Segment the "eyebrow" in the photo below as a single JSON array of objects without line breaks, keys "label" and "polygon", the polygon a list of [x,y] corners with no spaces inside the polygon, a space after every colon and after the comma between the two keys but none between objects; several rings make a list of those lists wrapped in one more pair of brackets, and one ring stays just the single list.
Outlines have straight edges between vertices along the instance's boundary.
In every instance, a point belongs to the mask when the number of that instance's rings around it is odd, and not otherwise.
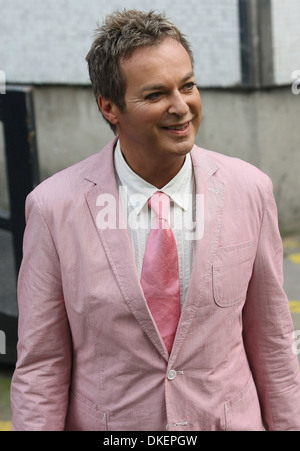
[{"label": "eyebrow", "polygon": [[[141,88],[141,92],[151,91],[164,89],[165,87],[165,85],[161,84],[153,84],[149,85],[145,85],[145,86]],[[194,72],[192,71],[191,70],[181,81],[181,83],[183,83],[191,78],[195,77],[194,76]]]}]

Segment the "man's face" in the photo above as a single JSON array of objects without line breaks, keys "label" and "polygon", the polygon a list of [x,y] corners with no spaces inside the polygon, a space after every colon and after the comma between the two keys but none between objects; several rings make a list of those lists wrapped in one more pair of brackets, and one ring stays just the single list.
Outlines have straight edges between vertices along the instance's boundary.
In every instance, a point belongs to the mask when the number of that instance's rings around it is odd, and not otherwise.
[{"label": "man's face", "polygon": [[139,159],[145,163],[152,160],[158,162],[163,158],[178,156],[183,157],[192,149],[201,120],[201,99],[195,83],[191,60],[187,52],[182,45],[173,39],[168,38],[159,45],[153,47],[149,46],[136,49],[129,58],[120,62],[127,81],[125,96],[126,110],[122,114],[119,110],[117,128],[122,150],[125,155]]}]

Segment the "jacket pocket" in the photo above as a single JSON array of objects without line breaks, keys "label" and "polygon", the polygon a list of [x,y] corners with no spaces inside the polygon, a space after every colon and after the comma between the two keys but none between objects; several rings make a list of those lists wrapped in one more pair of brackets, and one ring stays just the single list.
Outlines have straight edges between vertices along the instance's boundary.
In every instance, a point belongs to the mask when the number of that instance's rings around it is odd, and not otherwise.
[{"label": "jacket pocket", "polygon": [[66,419],[65,431],[107,431],[107,413],[100,411],[96,405],[90,401],[86,400],[83,396],[70,392],[69,399],[69,407]]},{"label": "jacket pocket", "polygon": [[245,387],[231,400],[225,403],[225,411],[226,431],[263,431],[264,429],[261,416],[261,411],[257,393],[254,381],[252,375],[251,375]]},{"label": "jacket pocket", "polygon": [[217,249],[213,264],[213,292],[215,303],[221,307],[228,307],[236,304],[245,299],[250,278],[252,271],[252,241],[246,242],[234,245],[221,247]]}]

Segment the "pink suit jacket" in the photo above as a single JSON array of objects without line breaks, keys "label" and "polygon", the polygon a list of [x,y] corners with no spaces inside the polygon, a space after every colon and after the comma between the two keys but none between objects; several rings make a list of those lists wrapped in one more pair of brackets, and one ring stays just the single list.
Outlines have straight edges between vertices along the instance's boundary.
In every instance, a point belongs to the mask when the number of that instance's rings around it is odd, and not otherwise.
[{"label": "pink suit jacket", "polygon": [[237,430],[300,430],[300,383],[298,361],[292,350],[293,327],[288,302],[282,288],[282,247],[277,225],[277,214],[270,180],[266,175],[247,163],[195,147],[191,151],[197,192],[204,195],[204,236],[198,240],[193,269],[172,352],[169,356],[149,312],[140,284],[128,232],[124,227],[116,230],[99,228],[97,217],[102,208],[99,196],[111,194],[111,199],[116,199],[117,218],[119,218],[118,193],[113,164],[114,140],[99,153],[43,182],[28,197],[26,209],[27,225],[24,240],[24,256],[19,278],[19,329],[18,360],[11,387],[13,430],[153,430],[188,431]]}]

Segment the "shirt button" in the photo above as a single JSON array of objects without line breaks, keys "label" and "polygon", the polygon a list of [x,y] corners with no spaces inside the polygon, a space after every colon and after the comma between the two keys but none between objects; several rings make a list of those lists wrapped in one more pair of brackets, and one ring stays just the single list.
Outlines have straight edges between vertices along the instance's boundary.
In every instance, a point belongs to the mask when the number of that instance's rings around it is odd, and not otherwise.
[{"label": "shirt button", "polygon": [[170,381],[176,378],[177,374],[178,373],[174,370],[170,370],[167,377]]}]

